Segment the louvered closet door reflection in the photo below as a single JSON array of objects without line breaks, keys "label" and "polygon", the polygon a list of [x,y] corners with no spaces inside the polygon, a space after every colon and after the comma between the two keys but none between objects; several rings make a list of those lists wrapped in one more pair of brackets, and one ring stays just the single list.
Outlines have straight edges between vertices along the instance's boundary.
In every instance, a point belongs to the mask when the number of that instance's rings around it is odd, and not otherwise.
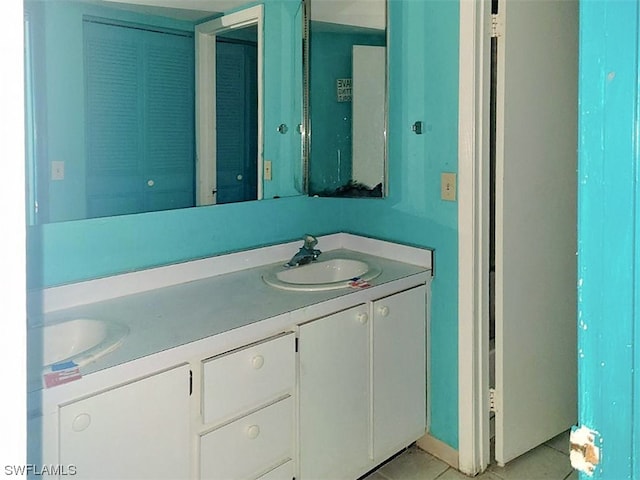
[{"label": "louvered closet door reflection", "polygon": [[84,24],[85,78],[85,92],[86,194],[88,217],[124,214],[190,206],[194,206],[194,53],[192,36],[151,31],[119,25],[106,24],[87,20]]},{"label": "louvered closet door reflection", "polygon": [[[195,206],[195,177],[194,58],[194,46],[193,39],[169,34],[154,32],[144,32],[144,77],[145,89],[144,120],[145,124],[144,131],[145,144],[143,168],[146,182],[144,201],[145,211],[150,211]],[[149,186],[149,179],[154,183]]]},{"label": "louvered closet door reflection", "polygon": [[217,191],[217,203],[225,203],[256,199],[257,197],[257,46],[253,45],[218,41],[216,45],[216,117]]}]

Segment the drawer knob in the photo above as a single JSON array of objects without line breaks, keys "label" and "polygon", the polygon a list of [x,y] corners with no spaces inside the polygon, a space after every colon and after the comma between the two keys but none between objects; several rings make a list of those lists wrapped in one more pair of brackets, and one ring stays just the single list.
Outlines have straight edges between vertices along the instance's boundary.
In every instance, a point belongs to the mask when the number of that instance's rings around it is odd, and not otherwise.
[{"label": "drawer knob", "polygon": [[389,307],[387,306],[380,306],[378,310],[379,314],[384,317],[388,316],[389,314]]},{"label": "drawer knob", "polygon": [[359,313],[358,312],[357,318],[358,322],[364,325],[365,324],[367,323],[369,317],[367,313],[363,312]]},{"label": "drawer knob", "polygon": [[260,433],[260,429],[258,425],[252,425],[248,427],[247,426],[246,432],[249,439],[256,439],[259,435]]},{"label": "drawer knob", "polygon": [[261,369],[264,364],[264,357],[261,355],[257,355],[252,358],[251,362],[254,369]]},{"label": "drawer knob", "polygon": [[74,419],[72,423],[72,428],[75,432],[79,432],[83,431],[88,428],[91,423],[91,415],[84,413],[77,415]]}]

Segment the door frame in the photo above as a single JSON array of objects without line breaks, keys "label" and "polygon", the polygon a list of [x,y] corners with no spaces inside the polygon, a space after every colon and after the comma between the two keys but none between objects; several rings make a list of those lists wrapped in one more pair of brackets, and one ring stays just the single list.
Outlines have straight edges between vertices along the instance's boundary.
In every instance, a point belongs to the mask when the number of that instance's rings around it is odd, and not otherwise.
[{"label": "door frame", "polygon": [[216,163],[216,36],[222,33],[251,25],[257,25],[258,44],[257,49],[258,104],[257,195],[257,201],[263,198],[263,99],[263,62],[263,52],[264,44],[263,35],[264,9],[263,5],[257,5],[196,25],[195,32],[196,80],[196,179],[196,206],[216,204],[216,197],[214,193],[217,184]]},{"label": "door frame", "polygon": [[[0,139],[5,157],[12,160],[6,162],[0,190],[0,212],[2,216],[4,247],[0,256],[2,285],[5,292],[3,334],[0,340],[0,356],[2,363],[3,387],[12,392],[7,398],[0,413],[0,421],[4,434],[0,440],[0,449],[3,453],[3,460],[6,465],[26,465],[27,425],[27,373],[26,363],[27,355],[26,334],[27,304],[26,289],[27,227],[25,211],[25,167],[22,160],[25,156],[24,94],[24,8],[22,2],[10,1],[3,4],[4,27],[0,32],[0,41],[3,46],[0,55],[4,69],[0,101],[3,106],[3,115]],[[33,237],[40,235],[41,229]]]},{"label": "door frame", "polygon": [[[459,469],[465,473],[473,475],[482,471],[490,464],[489,397],[489,248],[490,195],[489,180],[490,169],[489,148],[489,120],[491,57],[490,53],[492,30],[491,0],[478,0],[470,2],[460,2],[459,45],[459,142],[458,156],[459,186],[458,225],[458,299],[459,309],[458,372],[459,444],[458,453]],[[497,28],[499,34],[501,27],[498,23]]]},{"label": "door frame", "polygon": [[491,14],[491,0],[460,1],[459,45],[458,202],[458,303],[459,307],[458,344],[458,439],[459,469],[465,474],[474,475],[486,469],[490,462],[489,441],[489,300],[489,229],[490,207],[489,184],[489,129]]}]

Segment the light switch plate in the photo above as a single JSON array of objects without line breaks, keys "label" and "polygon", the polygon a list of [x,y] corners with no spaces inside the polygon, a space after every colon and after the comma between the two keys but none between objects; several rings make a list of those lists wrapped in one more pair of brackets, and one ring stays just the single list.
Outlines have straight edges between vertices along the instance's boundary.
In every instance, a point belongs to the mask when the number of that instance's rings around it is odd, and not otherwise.
[{"label": "light switch plate", "polygon": [[51,161],[51,180],[64,180],[65,172],[65,161]]},{"label": "light switch plate", "polygon": [[272,180],[272,162],[268,160],[264,160],[264,180],[268,181]]},{"label": "light switch plate", "polygon": [[447,201],[456,201],[456,173],[441,173],[441,199]]}]

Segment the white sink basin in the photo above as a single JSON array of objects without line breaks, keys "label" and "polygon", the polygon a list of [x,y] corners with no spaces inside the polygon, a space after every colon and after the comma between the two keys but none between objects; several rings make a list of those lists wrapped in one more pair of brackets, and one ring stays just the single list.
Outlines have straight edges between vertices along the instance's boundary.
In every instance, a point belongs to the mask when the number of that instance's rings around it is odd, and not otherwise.
[{"label": "white sink basin", "polygon": [[98,358],[111,352],[120,346],[125,336],[130,332],[126,326],[112,322],[105,322],[100,320],[80,318],[36,327],[29,331],[30,343],[30,349],[34,356],[41,356],[41,363],[43,367],[73,361],[77,366],[82,366],[94,361]]},{"label": "white sink basin", "polygon": [[303,266],[287,268],[279,267],[263,276],[263,280],[268,284],[281,289],[297,291],[318,291],[347,288],[352,280],[358,279],[364,281],[368,281],[380,275],[382,270],[376,265],[365,261],[343,258],[336,258],[327,260],[314,262]]}]

